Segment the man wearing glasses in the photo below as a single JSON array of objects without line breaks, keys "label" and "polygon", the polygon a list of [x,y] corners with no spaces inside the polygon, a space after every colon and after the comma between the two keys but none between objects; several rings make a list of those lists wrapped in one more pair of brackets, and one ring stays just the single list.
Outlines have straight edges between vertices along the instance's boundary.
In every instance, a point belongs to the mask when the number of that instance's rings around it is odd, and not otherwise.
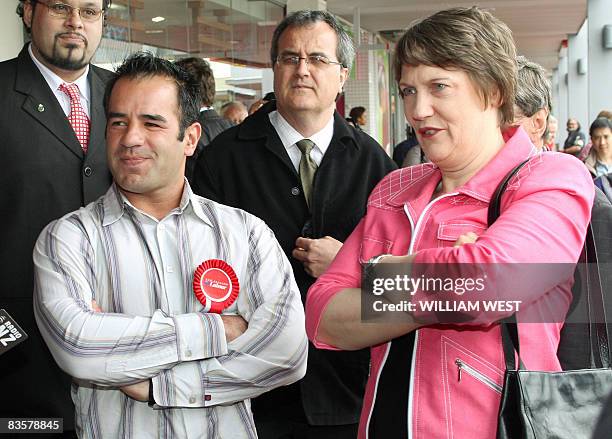
[{"label": "man wearing glasses", "polygon": [[36,238],[47,223],[98,198],[110,186],[111,178],[107,167],[104,140],[105,118],[102,103],[105,84],[112,74],[89,64],[101,40],[105,13],[110,5],[110,0],[21,0],[16,9],[32,39],[16,58],[0,63],[0,94],[2,101],[0,108],[0,160],[3,164],[0,179],[3,189],[0,193],[3,221],[0,231],[0,307],[8,312],[29,336],[27,340],[4,354],[0,360],[0,388],[6,397],[1,399],[0,412],[3,417],[63,418],[67,438],[72,434],[74,407],[70,398],[70,379],[55,365],[36,327],[32,310],[33,273],[32,252]]},{"label": "man wearing glasses", "polygon": [[[379,180],[396,166],[372,138],[351,128],[335,110],[335,102],[347,78],[354,56],[354,49],[350,38],[331,14],[321,11],[300,11],[286,17],[274,31],[271,50],[276,101],[271,101],[239,125],[220,134],[198,159],[194,176],[194,185],[196,192],[220,202],[243,209],[261,218],[270,226],[290,260],[303,300],[310,285],[324,271],[365,212],[367,196]],[[258,434],[263,439],[284,437],[355,438],[364,387],[368,372],[369,356],[367,351],[349,352],[318,351],[310,345],[307,376],[297,384],[274,390],[255,399],[253,407]]]}]

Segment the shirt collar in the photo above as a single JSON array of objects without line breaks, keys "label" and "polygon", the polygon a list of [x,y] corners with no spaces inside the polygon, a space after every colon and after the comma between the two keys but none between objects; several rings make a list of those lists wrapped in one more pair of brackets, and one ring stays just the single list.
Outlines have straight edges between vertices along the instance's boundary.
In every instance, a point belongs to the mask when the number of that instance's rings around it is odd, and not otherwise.
[{"label": "shirt collar", "polygon": [[[31,43],[28,47],[28,51],[31,58],[45,79],[51,89],[55,92],[59,89],[60,85],[66,82],[46,66],[37,59],[32,50]],[[78,86],[81,97],[89,103],[89,82],[87,81],[87,77],[89,70],[89,64],[88,64],[83,74],[72,83]]]},{"label": "shirt collar", "polygon": [[[139,212],[146,216],[147,214],[134,207],[119,189],[114,181],[111,186],[104,196],[102,201],[104,210],[103,225],[105,227],[110,225],[119,220],[123,215],[126,209],[131,209]],[[201,198],[194,194],[186,178],[181,199],[178,208],[174,209],[179,214],[188,214],[193,213],[201,220],[213,228],[213,223],[203,211],[201,203]]]},{"label": "shirt collar", "polygon": [[[269,113],[269,120],[276,130],[285,148],[288,149],[304,138],[305,137],[292,127],[289,122],[276,110]],[[334,132],[334,118],[333,115],[323,129],[311,136],[309,138],[324,155],[331,142]]]}]

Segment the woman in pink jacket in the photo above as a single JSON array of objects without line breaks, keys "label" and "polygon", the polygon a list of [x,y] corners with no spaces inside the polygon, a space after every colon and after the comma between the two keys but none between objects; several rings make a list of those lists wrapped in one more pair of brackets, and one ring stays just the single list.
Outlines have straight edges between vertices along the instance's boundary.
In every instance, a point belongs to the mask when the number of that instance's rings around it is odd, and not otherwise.
[{"label": "woman in pink jacket", "polygon": [[[310,288],[306,305],[308,335],[317,348],[350,350],[371,346],[372,362],[360,425],[359,438],[486,439],[495,438],[504,364],[499,322],[509,311],[479,315],[479,319],[457,324],[424,324],[422,319],[407,318],[398,323],[363,323],[361,313],[361,265],[367,262],[402,262],[408,264],[473,263],[536,267],[535,263],[574,263],[579,259],[595,191],[587,170],[575,158],[559,153],[539,154],[522,128],[512,128],[502,133],[502,127],[512,123],[516,79],[515,48],[509,28],[489,13],[475,7],[443,10],[412,26],[396,45],[395,70],[408,123],[415,128],[420,144],[431,163],[401,169],[385,177],[370,195],[367,213],[323,276]],[[540,316],[545,310],[547,297],[564,317],[571,300],[572,272],[546,285],[547,273],[528,277],[499,275],[498,286],[521,280],[524,291],[517,292],[523,303],[517,317],[520,322],[523,311]],[[518,323],[522,359],[527,369],[554,371],[561,370],[556,354],[562,322],[542,319],[540,323]],[[510,182],[502,200],[502,214],[492,226],[487,228],[487,209],[495,188],[509,171],[528,158],[528,162]]]}]

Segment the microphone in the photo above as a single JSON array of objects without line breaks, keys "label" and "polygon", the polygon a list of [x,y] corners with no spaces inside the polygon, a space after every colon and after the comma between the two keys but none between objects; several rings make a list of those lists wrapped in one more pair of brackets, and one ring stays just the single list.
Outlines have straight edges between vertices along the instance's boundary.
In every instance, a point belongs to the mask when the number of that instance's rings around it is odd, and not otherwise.
[{"label": "microphone", "polygon": [[13,348],[27,339],[28,335],[25,332],[16,322],[4,309],[0,309],[0,355]]}]

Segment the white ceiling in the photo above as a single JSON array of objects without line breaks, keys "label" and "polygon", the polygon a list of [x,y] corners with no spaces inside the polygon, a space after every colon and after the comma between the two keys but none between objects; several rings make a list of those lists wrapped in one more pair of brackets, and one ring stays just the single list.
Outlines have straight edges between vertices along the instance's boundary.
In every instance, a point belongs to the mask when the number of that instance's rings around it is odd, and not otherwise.
[{"label": "white ceiling", "polygon": [[586,18],[587,0],[524,0],[480,1],[467,2],[448,0],[327,0],[328,10],[352,22],[355,8],[359,8],[361,28],[376,32],[401,30],[408,27],[412,21],[449,7],[478,5],[489,10],[496,16],[503,20],[512,29],[519,53],[551,70],[557,66],[559,50],[562,42],[568,35],[577,33]]}]

